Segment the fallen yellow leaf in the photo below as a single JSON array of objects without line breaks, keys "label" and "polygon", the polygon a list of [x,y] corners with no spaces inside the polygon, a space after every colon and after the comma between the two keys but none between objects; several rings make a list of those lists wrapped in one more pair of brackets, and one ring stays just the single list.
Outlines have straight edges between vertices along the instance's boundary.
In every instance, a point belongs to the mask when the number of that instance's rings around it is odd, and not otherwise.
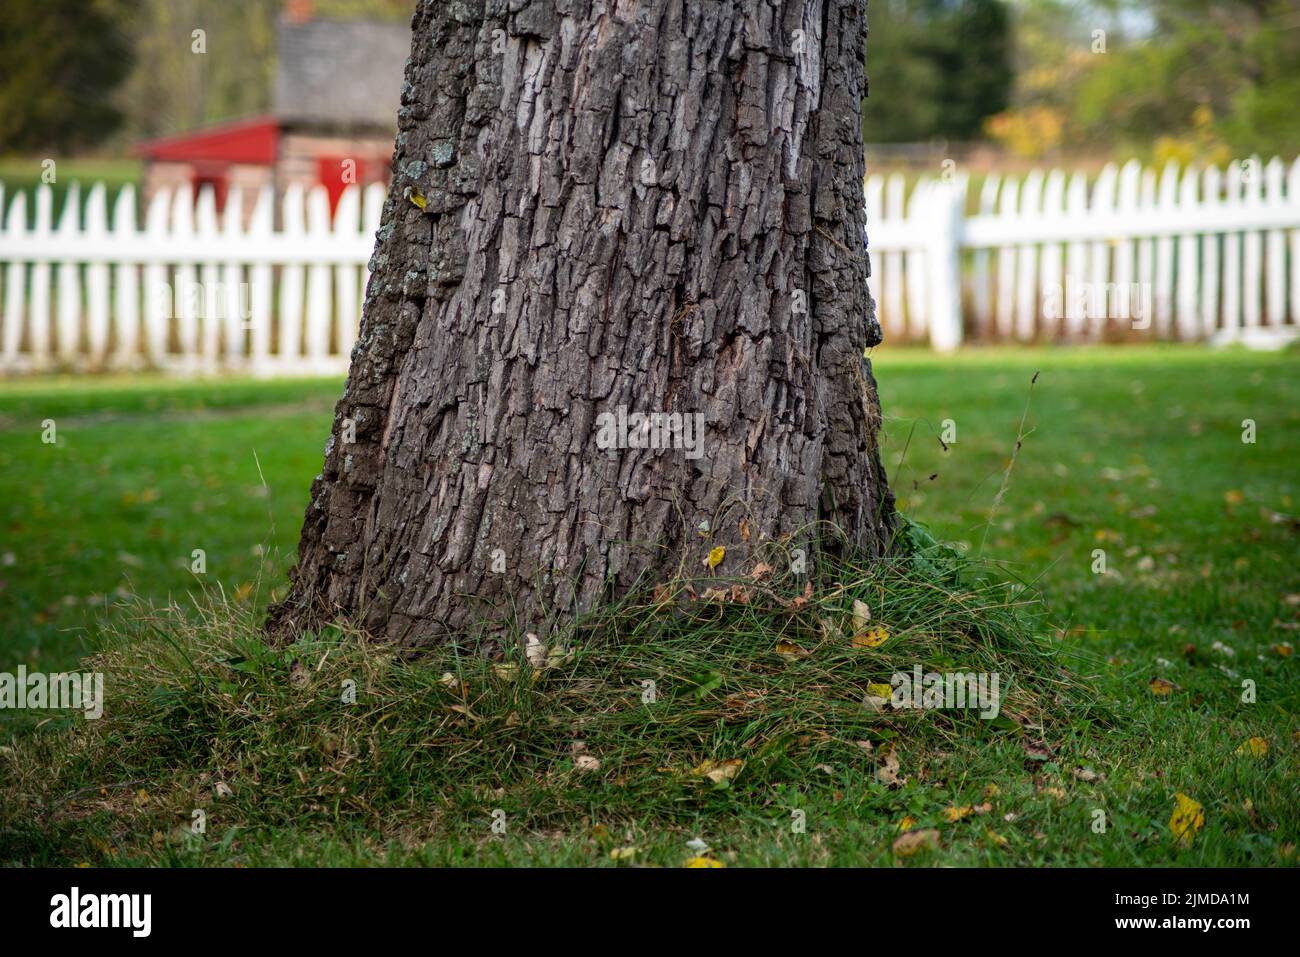
[{"label": "fallen yellow leaf", "polygon": [[1155,696],[1159,697],[1169,697],[1178,686],[1172,682],[1162,678],[1157,677],[1150,680],[1150,689]]},{"label": "fallen yellow leaf", "polygon": [[725,866],[722,862],[712,858],[704,857],[691,857],[683,865],[688,868],[724,868]]},{"label": "fallen yellow leaf", "polygon": [[1183,793],[1176,793],[1175,798],[1176,805],[1169,822],[1169,826],[1176,840],[1183,845],[1190,845],[1205,822],[1204,810],[1201,804]]},{"label": "fallen yellow leaf", "polygon": [[855,634],[852,641],[852,647],[867,648],[875,648],[885,643],[889,637],[889,630],[881,624],[861,632]]},{"label": "fallen yellow leaf", "polygon": [[1236,749],[1236,754],[1258,758],[1265,756],[1268,750],[1268,743],[1264,738],[1258,737],[1251,737]]},{"label": "fallen yellow leaf", "polygon": [[909,815],[904,817],[898,824],[898,829],[902,832],[906,832],[910,830],[915,826],[917,822],[915,818]]},{"label": "fallen yellow leaf", "polygon": [[945,818],[950,822],[956,822],[974,813],[973,807],[969,805],[965,806],[952,806],[945,808],[944,813]]},{"label": "fallen yellow leaf", "polygon": [[784,657],[792,659],[800,658],[808,656],[809,652],[793,642],[782,640],[777,643],[776,648],[776,652]]},{"label": "fallen yellow leaf", "polygon": [[744,766],[744,761],[740,759],[727,759],[720,761],[706,760],[696,767],[692,773],[697,776],[703,776],[717,784],[734,778]]},{"label": "fallen yellow leaf", "polygon": [[723,560],[727,551],[724,546],[715,546],[708,554],[704,562],[708,568],[713,569],[717,567]]}]

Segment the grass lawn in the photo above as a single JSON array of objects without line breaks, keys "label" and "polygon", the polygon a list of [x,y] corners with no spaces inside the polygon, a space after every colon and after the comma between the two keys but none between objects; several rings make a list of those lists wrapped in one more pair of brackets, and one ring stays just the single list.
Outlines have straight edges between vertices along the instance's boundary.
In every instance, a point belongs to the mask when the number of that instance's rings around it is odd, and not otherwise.
[{"label": "grass lawn", "polygon": [[[1300,355],[1143,348],[972,351],[953,359],[885,349],[875,359],[888,435],[886,462],[902,509],[970,559],[961,579],[918,580],[897,570],[840,569],[805,609],[710,609],[656,632],[653,608],[612,609],[571,661],[543,675],[450,658],[410,666],[333,629],[288,652],[265,649],[253,639],[257,611],[284,579],[340,382],[29,381],[0,384],[0,671],[68,669],[94,651],[110,685],[104,720],[10,710],[0,712],[0,860],[37,864],[635,863],[1005,865],[1292,865],[1296,862],[1300,688],[1292,649],[1300,604],[1296,515],[1300,486]],[[862,689],[912,664],[1002,672],[1015,688],[996,722],[946,712],[874,713],[862,705]],[[845,625],[849,598],[862,598],[891,635],[883,648],[844,650],[824,624]],[[1186,842],[1170,834],[1178,794],[1200,804],[1204,822]],[[648,675],[658,676],[662,700],[640,708],[634,694]],[[595,631],[617,633],[620,650],[600,649]],[[336,701],[345,681],[358,687],[356,705]],[[188,827],[196,808],[207,816],[203,835]],[[136,601],[183,609],[142,614]],[[57,442],[42,443],[44,421],[53,420]],[[1244,419],[1254,420],[1254,442],[1242,442]],[[201,548],[207,571],[190,570]]]}]

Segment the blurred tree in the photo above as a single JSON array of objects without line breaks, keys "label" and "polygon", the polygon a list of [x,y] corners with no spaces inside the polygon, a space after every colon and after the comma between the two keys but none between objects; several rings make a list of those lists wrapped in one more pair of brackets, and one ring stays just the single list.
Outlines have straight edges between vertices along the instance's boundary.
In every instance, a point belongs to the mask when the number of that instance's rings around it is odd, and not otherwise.
[{"label": "blurred tree", "polygon": [[114,131],[122,121],[122,114],[107,95],[124,80],[131,67],[131,45],[120,25],[138,4],[138,0],[5,0],[0,5],[0,153],[70,152],[97,144]]},{"label": "blurred tree", "polygon": [[1300,144],[1300,4],[1292,0],[1166,0],[1028,0],[1017,7],[1016,34],[1017,82],[1013,109],[989,121],[988,131],[1018,152],[1038,157],[1053,146],[1035,133],[1047,112],[1059,121],[1058,142],[1072,148],[1128,152],[1153,158],[1222,162],[1230,156],[1253,153],[1296,155]]},{"label": "blurred tree", "polygon": [[979,138],[986,118],[1007,108],[1012,88],[1010,17],[1004,0],[872,0],[868,9],[870,33],[866,57],[870,91],[863,108],[864,137],[870,142],[916,142],[938,138],[965,140]]},{"label": "blurred tree", "polygon": [[[270,109],[276,65],[276,24],[286,0],[137,0],[140,9],[129,25],[137,52],[137,64],[120,97],[121,105],[129,117],[127,134],[135,140],[193,129],[208,124],[260,114]],[[410,19],[417,0],[314,0],[314,15],[324,18]],[[194,53],[193,30],[204,29],[206,54]]]}]

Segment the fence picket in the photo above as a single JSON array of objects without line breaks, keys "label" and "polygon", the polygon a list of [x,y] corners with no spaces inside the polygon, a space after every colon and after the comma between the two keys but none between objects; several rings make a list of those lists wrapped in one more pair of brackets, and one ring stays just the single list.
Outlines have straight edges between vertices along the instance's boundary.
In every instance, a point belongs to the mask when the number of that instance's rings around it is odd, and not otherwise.
[{"label": "fence picket", "polygon": [[[304,268],[297,263],[281,267],[277,355],[280,364],[291,369],[301,365],[301,340],[304,300]],[[299,184],[293,184],[286,190],[282,207],[282,234],[292,243],[305,244],[305,192]]]},{"label": "fence picket", "polygon": [[[202,291],[198,284],[196,266],[184,261],[175,270],[175,284],[172,290],[173,307],[170,313],[176,317],[176,333],[179,349],[178,364],[181,369],[191,372],[196,369],[199,359],[199,335],[198,316],[202,306],[200,300]],[[195,239],[194,216],[194,198],[192,188],[187,184],[180,187],[174,195],[170,239],[173,244],[193,243]]]},{"label": "fence picket", "polygon": [[[1110,240],[1103,239],[1092,243],[1089,250],[1089,314],[1091,335],[1099,339],[1108,319],[1110,298],[1107,293],[1110,271]],[[1090,209],[1091,215],[1095,217],[1114,216],[1116,206],[1117,168],[1111,163],[1104,167],[1095,184]]]},{"label": "fence picket", "polygon": [[[1175,248],[1173,236],[1162,235],[1156,241],[1156,265],[1154,294],[1155,326],[1157,335],[1163,338],[1168,336],[1173,315],[1174,256]],[[1158,216],[1168,216],[1176,210],[1179,172],[1176,162],[1168,161],[1160,174],[1158,190]]]},{"label": "fence picket", "polygon": [[[340,263],[335,268],[335,301],[336,321],[335,338],[338,354],[344,358],[350,355],[355,339],[359,317],[358,265],[353,263]],[[335,211],[333,228],[336,234],[345,236],[359,234],[361,227],[361,196],[359,190],[352,189],[344,192]],[[875,282],[874,276],[869,282]]]},{"label": "fence picket", "polygon": [[[1225,234],[1223,248],[1222,292],[1223,310],[1222,328],[1230,335],[1236,334],[1241,326],[1241,235],[1239,231],[1230,229]],[[1242,174],[1242,164],[1234,162],[1228,166],[1223,206],[1234,209],[1241,206]]]},{"label": "fence picket", "polygon": [[[917,339],[925,337],[929,328],[927,309],[928,298],[927,277],[932,265],[928,260],[926,252],[918,248],[912,248],[905,254],[905,282],[907,305],[907,337]],[[933,182],[927,177],[921,177],[914,187],[906,207],[906,217],[914,222],[925,221],[932,199]]]},{"label": "fence picket", "polygon": [[[1146,234],[1137,243],[1137,275],[1144,316],[1138,326],[1148,329],[1155,329],[1153,314],[1155,310],[1154,293],[1156,286],[1156,240]],[[1153,169],[1145,168],[1142,173],[1139,194],[1139,221],[1145,224],[1154,221],[1158,213],[1156,173]]]},{"label": "fence picket", "polygon": [[[1033,340],[1035,333],[1039,295],[1037,270],[1038,264],[1038,244],[1033,242],[1020,244],[1017,260],[1017,271],[1015,333],[1017,338],[1023,341]],[[1040,171],[1034,170],[1026,178],[1020,202],[1020,214],[1023,219],[1042,218],[1042,191],[1043,177]]]},{"label": "fence picket", "polygon": [[[1059,332],[1061,320],[1064,314],[1063,307],[1065,292],[1062,273],[1063,255],[1062,245],[1057,241],[1045,243],[1041,255],[1041,271],[1040,300],[1043,304],[1042,313],[1042,333],[1047,338],[1054,338]],[[1063,207],[1065,184],[1064,173],[1058,168],[1053,168],[1047,176],[1043,196],[1043,217],[1049,220],[1058,221],[1064,216]],[[1048,301],[1054,302],[1054,308],[1049,310],[1046,305]]]},{"label": "fence picket", "polygon": [[[19,368],[19,354],[24,324],[23,305],[27,274],[26,264],[18,260],[13,260],[7,265],[4,306],[4,329],[3,338],[0,342],[0,357],[5,368]],[[27,226],[26,221],[27,195],[19,191],[14,197],[3,219],[5,233],[13,235],[26,232]]]},{"label": "fence picket", "polygon": [[[332,304],[332,269],[328,264],[318,263],[308,267],[306,327],[306,343],[307,362],[312,371],[323,371],[328,365]],[[314,245],[331,242],[331,232],[329,198],[324,186],[316,185],[308,193],[306,203],[306,225],[307,243]]]},{"label": "fence picket", "polygon": [[[1285,244],[1282,230],[1274,229],[1267,232],[1266,239],[1265,286],[1266,303],[1265,318],[1268,327],[1280,327],[1285,320]],[[1283,186],[1284,169],[1280,158],[1274,156],[1265,168],[1266,205],[1279,206],[1284,205]]]},{"label": "fence picket", "polygon": [[[1086,257],[1087,251],[1083,242],[1073,241],[1067,245],[1067,264],[1063,298],[1063,308],[1067,335],[1073,338],[1078,336],[1082,330],[1085,317],[1082,301],[1070,292],[1073,286],[1085,280]],[[1085,175],[1077,170],[1071,178],[1067,191],[1067,218],[1077,221],[1086,217],[1088,212],[1087,183]]]},{"label": "fence picket", "polygon": [[[114,307],[110,336],[114,345],[112,365],[121,368],[134,368],[138,363],[139,335],[139,273],[137,265],[128,258],[120,258],[114,268]],[[134,187],[128,183],[120,189],[114,203],[111,228],[114,236],[133,235],[137,232],[136,219],[136,196]]]},{"label": "fence picket", "polygon": [[[1290,230],[1290,315],[1293,324],[1300,324],[1300,228]],[[1287,185],[1287,205],[1300,216],[1300,157],[1292,163],[1288,176]]]},{"label": "fence picket", "polygon": [[[881,318],[888,337],[897,336],[904,339],[907,334],[903,311],[903,260],[901,251],[889,250],[884,253],[885,265],[883,280],[885,303]],[[885,189],[885,202],[882,218],[885,222],[900,221],[905,220],[904,194],[905,181],[901,173],[893,173],[887,179]]]},{"label": "fence picket", "polygon": [[[1176,322],[1179,340],[1190,340],[1197,336],[1196,298],[1197,294],[1199,260],[1197,254],[1197,235],[1189,232],[1181,235],[1178,239],[1176,273],[1177,294],[1176,299]],[[1198,183],[1200,178],[1195,168],[1189,165],[1184,171],[1178,187],[1178,206],[1185,210],[1195,209],[1198,203]]]},{"label": "fence picket", "polygon": [[[1221,238],[1217,232],[1207,232],[1202,237],[1200,334],[1206,336],[1213,334],[1219,327],[1219,278],[1220,258],[1219,254]],[[1204,170],[1202,209],[1211,210],[1221,204],[1222,180],[1219,170],[1213,165]]]},{"label": "fence picket", "polygon": [[[1257,229],[1247,229],[1243,237],[1243,277],[1241,287],[1243,307],[1243,324],[1248,329],[1254,329],[1260,326],[1261,312],[1262,239],[1262,233]],[[1255,212],[1262,204],[1262,167],[1258,156],[1252,156],[1248,162],[1243,180],[1245,206],[1249,212]]]},{"label": "fence picket", "polygon": [[[983,338],[988,335],[992,321],[992,296],[989,266],[990,254],[988,248],[978,248],[972,256],[972,289],[973,327],[978,338]],[[991,215],[995,210],[1001,178],[996,172],[990,172],[982,184],[979,201],[979,213],[983,215]]]},{"label": "fence picket", "polygon": [[[1011,336],[1014,313],[1014,292],[1016,260],[1014,248],[1004,247],[998,249],[996,307],[996,329],[998,337],[1006,339]],[[1014,220],[1018,217],[1019,203],[1019,181],[1014,177],[1008,177],[1003,184],[1000,198],[999,211],[1000,218]]]},{"label": "fence picket", "polygon": [[[55,351],[59,361],[68,361],[76,355],[80,332],[81,294],[80,263],[74,260],[67,260],[58,264],[56,271]],[[72,183],[68,189],[55,231],[55,239],[61,243],[73,241],[80,228],[80,191],[78,183]]]},{"label": "fence picket", "polygon": [[[1136,245],[1132,239],[1120,239],[1114,245],[1114,280],[1117,293],[1128,306],[1126,314],[1134,328],[1141,329],[1150,319],[1149,313],[1144,313],[1138,320],[1138,312],[1143,305],[1142,287],[1138,287],[1138,301],[1134,304],[1132,294],[1134,279]],[[1129,160],[1120,170],[1117,209],[1124,222],[1134,228],[1140,223],[1141,217],[1138,206],[1142,167],[1136,160]]]},{"label": "fence picket", "polygon": [[[175,299],[169,281],[169,270],[162,259],[158,258],[146,264],[144,271],[145,337],[148,358],[156,366],[165,367],[168,361],[168,343],[170,335],[170,321],[174,308]],[[161,253],[169,247],[171,240],[169,233],[173,196],[170,189],[164,188],[154,195],[146,214],[145,239],[149,247]]]},{"label": "fence picket", "polygon": [[[196,318],[200,325],[201,357],[201,367],[206,371],[213,371],[218,365],[221,336],[221,321],[225,304],[219,281],[220,267],[210,259],[199,267],[200,288],[195,298],[199,303],[199,311]],[[218,225],[215,194],[211,185],[205,185],[199,192],[195,207],[195,234],[206,245],[210,245],[218,234]]]},{"label": "fence picket", "polygon": [[[249,271],[249,307],[250,325],[249,334],[250,366],[255,375],[268,375],[275,369],[271,356],[273,285],[274,280],[272,264],[262,261],[255,261]],[[258,193],[246,234],[248,242],[252,244],[264,242],[273,235],[275,200],[272,188],[266,185]]]},{"label": "fence picket", "polygon": [[[110,328],[110,276],[108,263],[95,262],[86,265],[87,341],[91,367],[102,368],[105,362]],[[87,196],[84,234],[93,242],[108,243],[108,232],[106,190],[102,182],[94,185]]]}]

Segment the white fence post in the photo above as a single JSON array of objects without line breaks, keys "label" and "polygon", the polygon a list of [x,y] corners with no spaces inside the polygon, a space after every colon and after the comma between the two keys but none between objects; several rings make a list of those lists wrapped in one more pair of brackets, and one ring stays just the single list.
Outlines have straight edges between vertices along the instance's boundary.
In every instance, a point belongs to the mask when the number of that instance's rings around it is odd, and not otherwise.
[{"label": "white fence post", "polygon": [[955,350],[962,342],[960,255],[965,192],[960,183],[941,181],[930,184],[927,200],[929,221],[932,225],[931,240],[927,250],[930,295],[929,308],[930,345],[938,352]]}]

